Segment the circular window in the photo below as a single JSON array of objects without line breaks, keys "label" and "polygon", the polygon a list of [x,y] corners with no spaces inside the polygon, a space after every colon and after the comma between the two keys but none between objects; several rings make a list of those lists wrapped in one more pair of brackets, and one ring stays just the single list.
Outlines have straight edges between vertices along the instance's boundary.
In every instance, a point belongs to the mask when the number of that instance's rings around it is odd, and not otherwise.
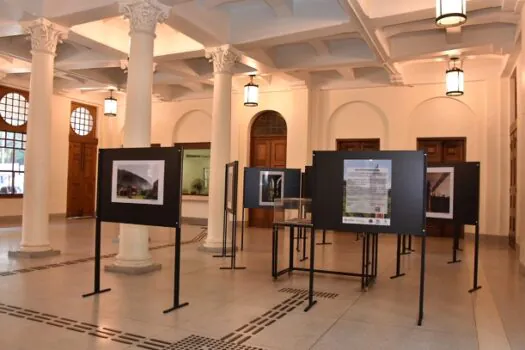
[{"label": "circular window", "polygon": [[70,122],[72,128],[75,133],[81,136],[86,136],[92,131],[93,127],[93,123],[94,119],[90,112],[84,107],[79,107],[74,110],[71,115]]},{"label": "circular window", "polygon": [[29,104],[24,96],[20,94],[16,93],[8,93],[0,99],[0,114],[4,121],[10,125],[15,126],[22,126],[27,122],[28,116]]}]

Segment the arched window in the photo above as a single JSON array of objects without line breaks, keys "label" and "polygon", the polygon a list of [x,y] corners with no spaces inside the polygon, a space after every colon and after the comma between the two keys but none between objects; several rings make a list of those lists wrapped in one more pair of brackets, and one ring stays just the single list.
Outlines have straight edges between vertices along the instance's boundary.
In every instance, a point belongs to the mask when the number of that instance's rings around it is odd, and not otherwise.
[{"label": "arched window", "polygon": [[18,197],[22,195],[24,191],[24,163],[26,143],[26,135],[29,107],[29,96],[27,92],[0,86],[0,196]]},{"label": "arched window", "polygon": [[259,114],[253,124],[251,129],[252,131],[252,136],[287,136],[287,128],[286,123],[284,119],[281,114],[275,111],[264,111]]}]

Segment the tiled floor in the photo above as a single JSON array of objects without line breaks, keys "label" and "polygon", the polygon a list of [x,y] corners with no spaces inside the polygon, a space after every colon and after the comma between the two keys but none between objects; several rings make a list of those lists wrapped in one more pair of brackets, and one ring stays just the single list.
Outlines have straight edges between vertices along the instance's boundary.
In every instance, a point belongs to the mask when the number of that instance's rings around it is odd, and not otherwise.
[{"label": "tiled floor", "polygon": [[[459,349],[463,350],[476,349],[525,349],[525,278],[518,275],[515,256],[505,246],[483,243],[480,270],[481,290],[472,295],[467,292],[472,283],[472,245],[467,241],[462,263],[450,265],[450,240],[428,239],[426,299],[425,319],[422,327],[416,326],[419,283],[419,240],[415,240],[415,253],[403,257],[403,270],[407,275],[394,281],[389,278],[395,271],[395,237],[381,235],[379,251],[379,276],[376,284],[365,293],[360,291],[360,280],[350,277],[318,275],[315,281],[315,291],[338,294],[330,298],[318,297],[318,303],[308,313],[304,312],[304,295],[282,290],[287,288],[306,289],[308,284],[307,274],[282,275],[276,282],[271,278],[270,231],[250,230],[247,234],[244,251],[239,253],[239,265],[247,266],[247,270],[231,271],[218,270],[229,261],[216,259],[197,250],[199,243],[188,242],[202,231],[200,227],[188,226],[183,227],[182,266],[182,300],[191,304],[187,307],[165,315],[161,311],[171,306],[173,246],[151,250],[154,260],[163,264],[161,271],[141,276],[125,276],[102,272],[102,286],[112,288],[112,292],[85,299],[80,296],[92,290],[93,260],[80,261],[93,255],[94,221],[57,221],[51,223],[53,247],[62,250],[62,255],[52,258],[25,260],[7,259],[7,251],[18,245],[20,228],[0,228],[0,349],[35,350],[86,349],[147,349],[151,350],[274,349],[374,349]],[[328,234],[334,244],[316,247],[316,265],[320,268],[359,272],[362,244],[349,234]],[[103,224],[103,255],[117,252],[117,225]],[[173,229],[151,229],[151,247],[158,247],[174,241]],[[2,276],[2,271],[24,271]],[[60,264],[68,261],[77,261],[73,264]],[[103,263],[112,261],[110,256]]]}]

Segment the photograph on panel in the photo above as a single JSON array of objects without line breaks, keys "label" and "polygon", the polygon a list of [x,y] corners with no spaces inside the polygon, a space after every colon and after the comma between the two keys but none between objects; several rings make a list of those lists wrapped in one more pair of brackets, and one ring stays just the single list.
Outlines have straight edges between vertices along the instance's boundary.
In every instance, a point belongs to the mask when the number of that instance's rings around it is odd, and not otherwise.
[{"label": "photograph on panel", "polygon": [[427,167],[427,217],[434,218],[453,219],[454,199],[454,167]]},{"label": "photograph on panel", "polygon": [[284,171],[261,171],[259,181],[259,206],[273,206],[276,199],[283,199],[284,195],[284,185],[285,175]]},{"label": "photograph on panel", "polygon": [[164,199],[164,176],[165,162],[162,160],[148,160],[126,161],[120,160],[113,162],[112,175],[112,202],[119,203],[144,204],[153,205],[163,205]]}]

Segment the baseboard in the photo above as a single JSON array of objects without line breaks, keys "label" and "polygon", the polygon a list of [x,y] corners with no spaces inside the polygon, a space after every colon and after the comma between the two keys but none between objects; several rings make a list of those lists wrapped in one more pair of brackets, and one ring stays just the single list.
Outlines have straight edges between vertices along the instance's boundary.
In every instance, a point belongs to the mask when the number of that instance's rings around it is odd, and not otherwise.
[{"label": "baseboard", "polygon": [[182,216],[181,221],[182,224],[200,226],[207,226],[208,222],[208,219],[206,218],[199,218],[187,217],[183,217]]},{"label": "baseboard", "polygon": [[[22,223],[22,215],[17,215],[15,216],[0,216],[0,225],[13,225],[20,226]],[[55,213],[49,215],[49,219],[52,220],[62,220],[66,218],[66,214],[64,213]]]}]

